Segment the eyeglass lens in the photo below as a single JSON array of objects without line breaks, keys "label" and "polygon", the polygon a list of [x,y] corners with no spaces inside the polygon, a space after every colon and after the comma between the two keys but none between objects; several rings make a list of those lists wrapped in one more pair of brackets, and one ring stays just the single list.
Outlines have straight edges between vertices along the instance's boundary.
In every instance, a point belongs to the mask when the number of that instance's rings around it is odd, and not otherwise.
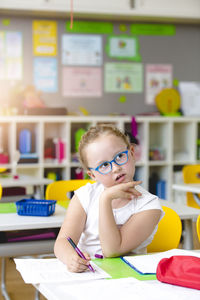
[{"label": "eyeglass lens", "polygon": [[99,171],[104,174],[110,172],[112,169],[112,162],[114,162],[118,165],[122,165],[126,163],[128,159],[128,153],[126,152],[121,152],[117,154],[113,160],[109,162],[105,162],[99,166]]}]

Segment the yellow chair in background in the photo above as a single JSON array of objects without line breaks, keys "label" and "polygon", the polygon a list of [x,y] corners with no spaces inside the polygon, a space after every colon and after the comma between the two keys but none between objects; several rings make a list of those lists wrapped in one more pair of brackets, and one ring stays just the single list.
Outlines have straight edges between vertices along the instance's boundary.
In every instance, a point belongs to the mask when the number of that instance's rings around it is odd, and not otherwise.
[{"label": "yellow chair in background", "polygon": [[172,209],[168,207],[164,206],[163,205],[163,210],[165,213],[164,217],[161,220],[158,225],[158,228],[153,240],[147,247],[147,251],[148,253],[153,252],[159,252],[166,251],[168,250],[177,248],[180,242],[182,231],[182,225],[181,220],[178,214]]},{"label": "yellow chair in background", "polygon": [[[189,184],[193,184],[197,183],[200,184],[200,165],[187,165],[185,166],[184,166],[182,171],[183,173],[183,179],[184,183]],[[192,192],[188,192],[186,193],[187,199],[187,205],[195,208],[200,209],[200,194],[190,193]]]},{"label": "yellow chair in background", "polygon": [[200,243],[200,214],[197,219],[196,225],[197,235]]},{"label": "yellow chair in background", "polygon": [[46,190],[45,197],[46,200],[57,200],[57,203],[66,208],[68,207],[70,199],[69,200],[68,194],[69,192],[73,192],[74,191],[80,187],[90,182],[90,183],[94,183],[95,181],[87,179],[79,180],[74,179],[70,180],[62,180],[53,182],[48,185]]}]

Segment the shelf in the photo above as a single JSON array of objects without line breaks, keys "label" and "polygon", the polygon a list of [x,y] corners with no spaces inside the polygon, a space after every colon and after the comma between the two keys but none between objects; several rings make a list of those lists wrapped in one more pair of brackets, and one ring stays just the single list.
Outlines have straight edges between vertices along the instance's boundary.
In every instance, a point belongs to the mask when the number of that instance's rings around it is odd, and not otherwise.
[{"label": "shelf", "polygon": [[[98,20],[99,19],[108,20],[139,21],[162,22],[185,23],[200,23],[200,4],[198,0],[175,0],[177,1],[170,0],[166,1],[156,0],[139,0],[135,1],[121,0],[112,0],[108,1],[104,0],[75,0],[73,7],[73,13],[75,18]],[[66,18],[70,16],[71,10],[70,0],[37,0],[33,1],[29,0],[1,0],[0,6],[1,14],[34,16],[59,17]]]},{"label": "shelf", "polygon": [[[22,116],[10,117],[0,117],[1,139],[1,151],[8,153],[10,163],[0,164],[0,168],[5,168],[14,175],[15,171],[14,152],[19,149],[19,137],[21,130],[28,129],[33,134],[32,138],[33,148],[30,149],[38,154],[38,163],[23,163],[17,164],[16,170],[19,175],[32,176],[39,178],[51,176],[53,178],[67,180],[85,175],[80,166],[77,154],[75,156],[76,161],[71,161],[77,149],[78,135],[82,132],[77,133],[81,127],[85,132],[90,126],[101,123],[110,123],[114,124],[131,135],[131,116],[30,116]],[[199,118],[183,117],[139,116],[136,119],[138,130],[137,139],[140,146],[135,146],[136,166],[136,171],[135,178],[142,181],[142,186],[146,189],[151,191],[152,187],[152,175],[154,172],[160,181],[165,181],[165,194],[167,199],[173,201],[173,195],[171,185],[181,178],[177,176],[181,171],[182,167],[187,164],[199,164],[200,160],[196,160],[197,156],[197,139],[200,138],[200,123]],[[55,157],[51,160],[45,159],[47,146],[45,143],[47,139],[55,140],[62,139],[65,143],[64,158],[59,162]],[[152,149],[156,147],[164,152],[163,160],[154,159],[150,160],[149,154]]]}]

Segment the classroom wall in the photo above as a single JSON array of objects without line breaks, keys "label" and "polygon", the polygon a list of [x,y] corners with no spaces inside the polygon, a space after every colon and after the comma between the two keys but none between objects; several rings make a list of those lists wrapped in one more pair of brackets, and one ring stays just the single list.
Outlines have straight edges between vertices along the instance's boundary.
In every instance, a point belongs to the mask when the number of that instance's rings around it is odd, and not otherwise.
[{"label": "classroom wall", "polygon": [[[200,81],[200,25],[177,24],[176,27],[176,35],[172,36],[139,36],[140,53],[142,58],[142,62],[144,66],[148,63],[173,64],[173,77],[181,81]],[[66,107],[71,112],[75,112],[79,111],[79,106],[83,106],[93,115],[102,115],[116,113],[130,114],[134,115],[149,112],[153,112],[157,108],[153,105],[147,105],[145,102],[145,92],[139,93],[125,94],[127,99],[125,103],[120,103],[119,98],[122,94],[112,93],[107,93],[103,92],[102,98],[77,98],[63,97],[61,91],[61,72],[62,68],[61,63],[61,37],[65,32],[65,20],[56,18],[51,20],[57,21],[58,27],[58,71],[58,93],[43,93],[43,98],[47,106],[54,107]],[[33,67],[32,63],[33,59],[32,40],[32,21],[38,19],[33,17],[20,17],[0,16],[0,31],[20,31],[23,33],[24,45],[24,75],[23,84],[32,84],[33,80]],[[119,30],[119,22],[113,22],[114,26],[114,34],[122,34]],[[104,62],[120,62],[116,59],[111,59],[106,55],[104,50]],[[6,18],[10,18],[10,25],[6,27],[2,25],[1,21]],[[106,40],[106,34],[103,37],[103,46],[105,46]],[[7,85],[11,83],[1,81],[0,84]],[[125,24],[129,26],[130,22]],[[41,20],[46,18],[38,18]]]}]

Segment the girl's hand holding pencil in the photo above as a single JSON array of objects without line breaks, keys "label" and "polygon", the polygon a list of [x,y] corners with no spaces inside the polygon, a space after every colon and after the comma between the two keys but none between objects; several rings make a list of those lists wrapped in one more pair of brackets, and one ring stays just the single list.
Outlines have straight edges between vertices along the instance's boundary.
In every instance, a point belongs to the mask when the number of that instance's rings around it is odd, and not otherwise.
[{"label": "girl's hand holding pencil", "polygon": [[83,254],[79,248],[76,245],[70,237],[67,237],[67,239],[72,246],[75,250],[78,255],[78,256],[76,255],[72,257],[70,266],[68,266],[69,271],[76,272],[82,272],[88,269],[89,268],[92,272],[96,272],[95,271],[89,262],[90,258],[88,255],[89,254]]}]

